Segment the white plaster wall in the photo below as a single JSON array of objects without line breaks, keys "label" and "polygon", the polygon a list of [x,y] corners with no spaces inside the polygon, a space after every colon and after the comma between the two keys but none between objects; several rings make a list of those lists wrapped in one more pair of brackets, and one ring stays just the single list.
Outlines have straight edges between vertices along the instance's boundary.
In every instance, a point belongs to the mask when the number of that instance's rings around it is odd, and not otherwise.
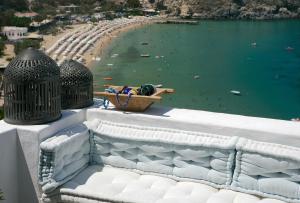
[{"label": "white plaster wall", "polygon": [[15,129],[13,128],[8,127],[4,127],[0,125],[0,181],[0,188],[4,194],[5,199],[2,203],[12,203],[19,202],[18,195],[18,180],[16,177],[18,176],[17,169],[18,166],[17,161],[17,133]]},{"label": "white plaster wall", "polygon": [[[61,130],[76,124],[81,123],[85,120],[86,111],[84,108],[83,110],[63,111],[61,120],[56,121],[45,125],[25,126],[8,124],[3,121],[0,121],[0,188],[4,188],[5,197],[7,203],[35,203],[39,202],[41,194],[41,190],[38,184],[38,173],[39,151],[39,143]],[[1,129],[11,129],[11,131],[3,130]]]}]

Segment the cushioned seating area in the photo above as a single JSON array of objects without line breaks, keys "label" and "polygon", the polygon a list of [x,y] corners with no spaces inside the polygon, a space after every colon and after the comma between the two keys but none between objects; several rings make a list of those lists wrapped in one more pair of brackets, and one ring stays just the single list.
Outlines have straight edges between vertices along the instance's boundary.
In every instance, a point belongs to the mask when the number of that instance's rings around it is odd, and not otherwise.
[{"label": "cushioned seating area", "polygon": [[89,127],[93,131],[91,156],[94,164],[108,165],[130,169],[137,169],[141,171],[170,175],[176,178],[189,178],[219,187],[224,187],[228,185],[232,182],[233,168],[233,161],[235,153],[235,149],[236,137],[228,137],[210,134],[171,130],[172,129],[160,129],[138,126],[130,126],[121,124],[99,121],[95,121],[97,128]]},{"label": "cushioned seating area", "polygon": [[300,203],[299,182],[300,178],[300,150],[293,147],[254,141],[242,138],[167,129],[122,124],[103,121],[96,119],[83,125],[77,125],[63,131],[41,143],[41,149],[39,175],[41,185],[44,192],[43,199],[47,202],[81,202],[85,203],[108,202],[180,202],[231,203],[278,203],[287,202]]},{"label": "cushioned seating area", "polygon": [[132,202],[149,203],[231,203],[283,203],[282,201],[272,199],[264,198],[224,189],[220,190],[205,184],[198,183],[187,181],[176,181],[169,178],[153,175],[144,175],[127,170],[112,167],[90,166],[74,178],[62,186],[57,193],[52,194],[52,200],[55,199],[58,201],[69,202],[86,202],[86,199],[93,199],[93,202],[100,201]]}]

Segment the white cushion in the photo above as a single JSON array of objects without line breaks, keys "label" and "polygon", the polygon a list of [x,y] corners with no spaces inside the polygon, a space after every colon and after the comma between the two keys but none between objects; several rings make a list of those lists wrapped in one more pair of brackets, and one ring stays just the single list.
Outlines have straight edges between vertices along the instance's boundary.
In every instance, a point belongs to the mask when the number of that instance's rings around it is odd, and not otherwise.
[{"label": "white cushion", "polygon": [[51,193],[46,199],[51,202],[51,198],[59,201],[68,202],[87,202],[92,203],[104,201],[117,201],[143,203],[199,203],[283,203],[282,201],[265,198],[261,198],[256,196],[224,189],[217,189],[204,184],[194,182],[176,181],[167,177],[163,177],[154,175],[149,175],[141,174],[124,169],[110,167],[108,166],[103,167],[95,165],[87,168],[71,180],[64,184],[50,199]]},{"label": "white cushion", "polygon": [[198,132],[184,131],[162,128],[158,128],[143,126],[129,125],[98,120],[94,120],[86,123],[92,133],[91,146],[91,159],[93,164],[106,165],[122,168],[169,175],[179,178],[189,178],[220,188],[228,187],[232,181],[235,153],[235,145],[237,141],[237,137],[229,137]]},{"label": "white cushion", "polygon": [[86,126],[82,124],[77,124],[63,130],[59,132],[55,135],[42,142],[40,145],[40,151],[39,174],[39,181],[43,191],[47,193],[52,191],[56,189],[56,188],[69,180],[77,174],[83,169],[87,167],[90,159],[90,144],[89,140],[90,136],[88,130]]},{"label": "white cushion", "polygon": [[236,162],[236,166],[233,178],[232,189],[248,193],[248,192],[263,196],[272,197],[272,196],[290,202],[295,202],[300,203],[300,196],[299,192],[300,184],[299,185],[300,177],[300,149],[294,147],[270,143],[261,142],[242,138],[239,141],[237,145]]}]

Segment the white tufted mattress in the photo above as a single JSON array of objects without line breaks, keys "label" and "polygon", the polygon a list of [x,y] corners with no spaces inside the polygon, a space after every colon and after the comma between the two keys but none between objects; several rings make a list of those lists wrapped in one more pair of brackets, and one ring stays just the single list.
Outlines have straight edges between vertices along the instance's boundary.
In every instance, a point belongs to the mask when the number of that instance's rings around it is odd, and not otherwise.
[{"label": "white tufted mattress", "polygon": [[60,202],[83,202],[88,203],[111,202],[125,202],[148,203],[231,203],[283,203],[282,201],[266,198],[261,198],[256,196],[233,191],[224,189],[217,189],[210,186],[199,183],[191,182],[180,182],[164,177],[152,175],[144,175],[123,169],[115,168],[107,166],[103,167],[97,165],[88,167],[70,181],[64,184],[58,191],[59,196],[52,194],[52,197]]}]

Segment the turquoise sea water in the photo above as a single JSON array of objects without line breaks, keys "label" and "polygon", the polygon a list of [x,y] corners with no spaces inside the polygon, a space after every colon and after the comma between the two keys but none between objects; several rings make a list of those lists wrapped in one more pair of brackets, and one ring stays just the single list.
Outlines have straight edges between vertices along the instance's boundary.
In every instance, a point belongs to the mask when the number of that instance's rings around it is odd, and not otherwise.
[{"label": "turquoise sea water", "polygon": [[[103,90],[103,84],[130,85],[137,85],[146,83],[159,84],[175,89],[177,93],[164,97],[161,105],[183,108],[198,109],[212,111],[262,117],[289,119],[300,116],[300,20],[291,20],[289,21],[200,21],[198,26],[186,25],[161,25],[155,24],[127,32],[116,38],[106,50],[101,61],[94,64],[92,68],[94,75],[95,90]],[[236,96],[230,93],[231,89],[241,91],[242,96]],[[150,54],[150,58],[142,58],[139,54]],[[113,81],[104,81],[103,77],[112,77]],[[293,51],[288,51],[285,47],[293,47]],[[148,45],[142,45],[141,42],[148,42]],[[110,57],[114,54],[118,54],[118,57]],[[200,77],[194,80],[195,75]],[[254,42],[257,46],[251,46]],[[154,56],[164,56],[158,58]]]}]

